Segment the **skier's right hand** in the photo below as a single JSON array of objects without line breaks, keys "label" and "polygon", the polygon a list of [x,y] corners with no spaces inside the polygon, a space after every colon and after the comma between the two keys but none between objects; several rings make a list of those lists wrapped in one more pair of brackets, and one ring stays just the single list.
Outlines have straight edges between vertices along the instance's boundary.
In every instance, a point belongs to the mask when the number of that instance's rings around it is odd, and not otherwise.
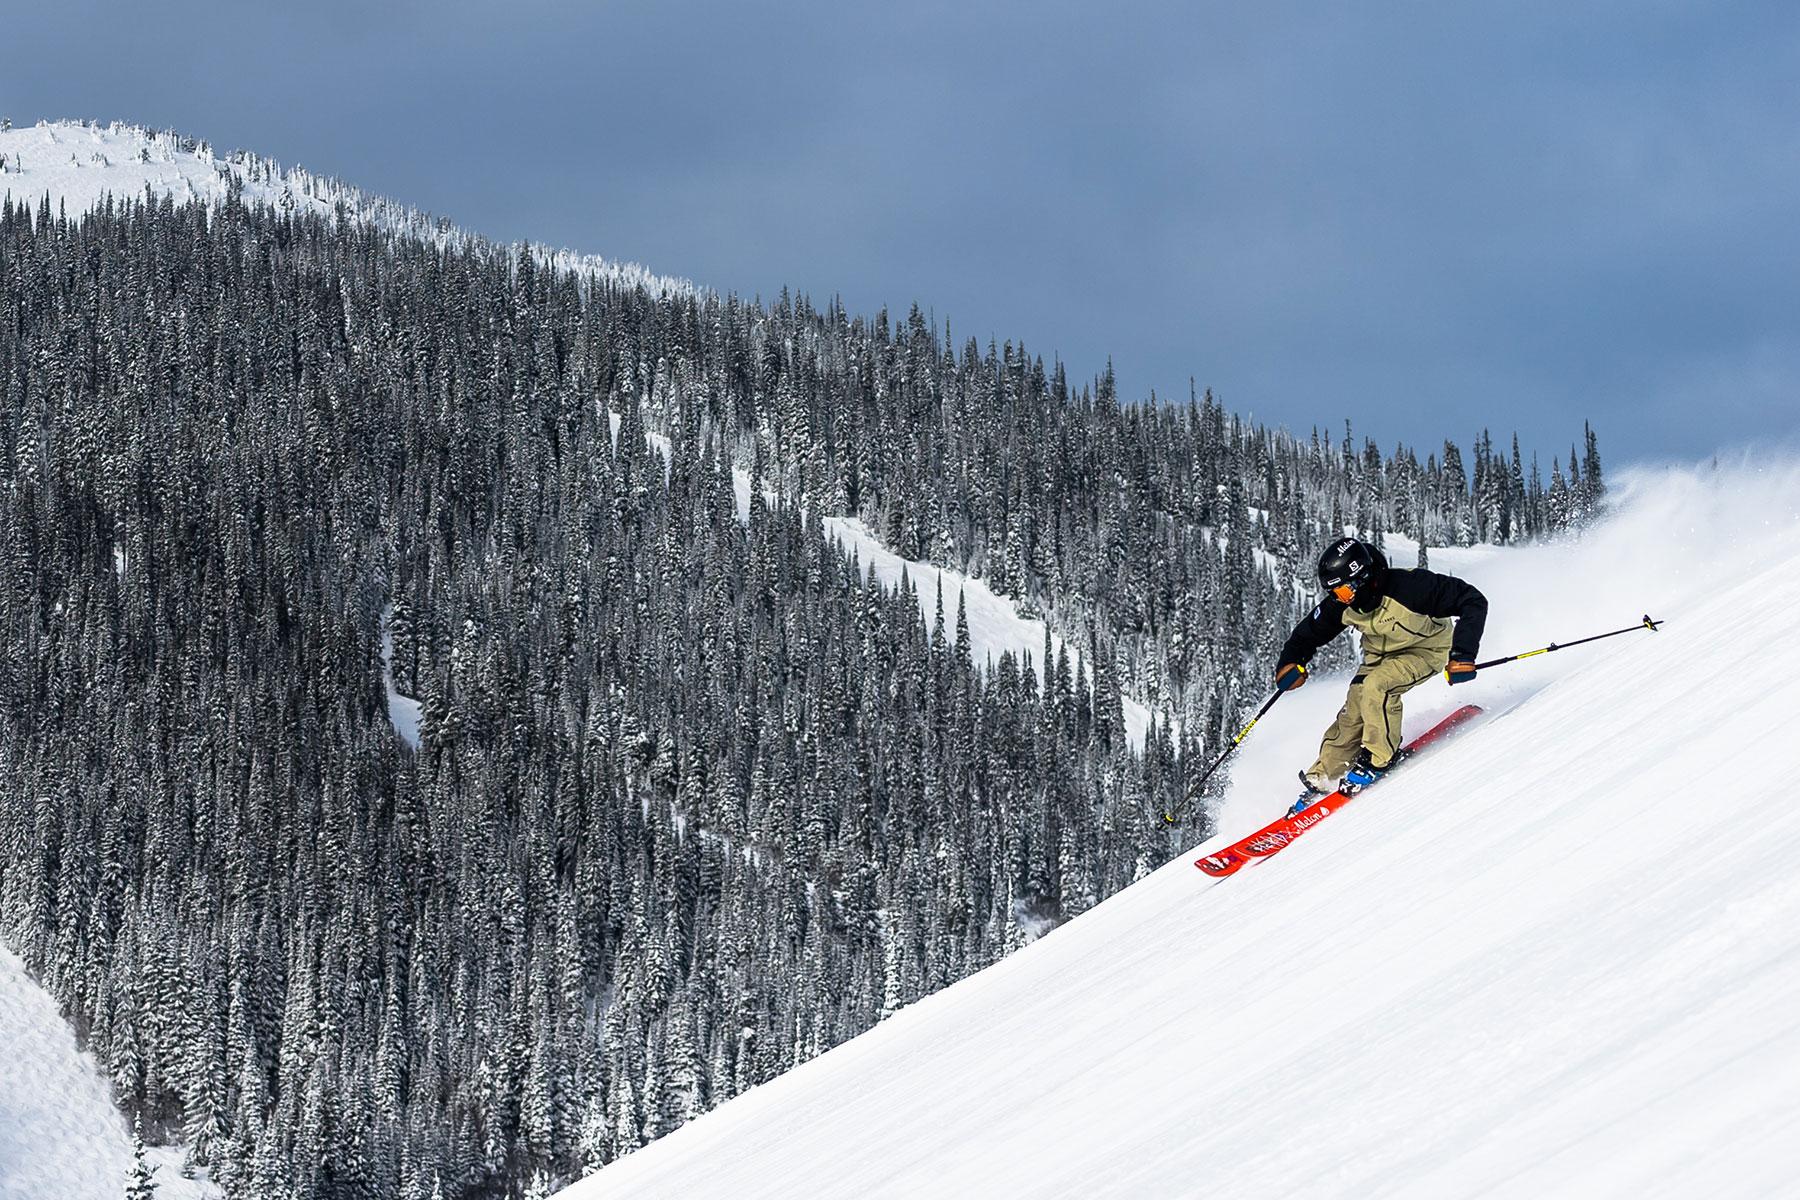
[{"label": "skier's right hand", "polygon": [[1291,663],[1283,665],[1279,668],[1275,678],[1275,685],[1278,690],[1284,691],[1293,690],[1303,686],[1306,681],[1307,673],[1306,668],[1300,664]]}]

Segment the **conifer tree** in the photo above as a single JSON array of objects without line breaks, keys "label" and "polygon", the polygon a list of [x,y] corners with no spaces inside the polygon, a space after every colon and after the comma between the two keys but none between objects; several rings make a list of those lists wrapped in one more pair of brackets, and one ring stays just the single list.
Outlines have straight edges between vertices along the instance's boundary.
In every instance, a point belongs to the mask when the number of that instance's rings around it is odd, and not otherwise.
[{"label": "conifer tree", "polygon": [[132,1163],[128,1173],[124,1193],[125,1200],[152,1200],[157,1190],[153,1177],[156,1168],[147,1163],[142,1135],[142,1118],[134,1120],[132,1143]]}]

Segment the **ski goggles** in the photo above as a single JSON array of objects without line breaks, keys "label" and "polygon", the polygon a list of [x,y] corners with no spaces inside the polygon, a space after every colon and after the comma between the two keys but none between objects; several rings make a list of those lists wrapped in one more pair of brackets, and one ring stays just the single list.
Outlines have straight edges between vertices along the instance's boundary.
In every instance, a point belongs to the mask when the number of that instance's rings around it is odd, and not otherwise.
[{"label": "ski goggles", "polygon": [[1339,602],[1347,605],[1353,601],[1357,590],[1355,586],[1349,583],[1340,583],[1327,589],[1330,595]]}]

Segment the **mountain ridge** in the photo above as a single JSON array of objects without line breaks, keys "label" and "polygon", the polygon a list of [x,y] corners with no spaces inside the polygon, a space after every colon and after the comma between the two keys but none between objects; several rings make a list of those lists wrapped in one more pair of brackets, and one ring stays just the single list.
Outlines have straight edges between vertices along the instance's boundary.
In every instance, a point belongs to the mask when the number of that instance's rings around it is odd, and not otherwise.
[{"label": "mountain ridge", "polygon": [[[327,217],[342,208],[352,219],[444,246],[499,243],[425,211],[374,194],[342,180],[245,150],[219,155],[207,141],[131,123],[49,120],[0,130],[0,199],[37,208],[48,195],[53,213],[64,208],[75,219],[111,198],[121,204],[141,199],[146,190],[175,199],[222,203],[235,188],[247,203],[266,203],[283,211],[313,211]],[[526,243],[534,257],[545,266],[661,296],[696,293],[691,281],[660,275],[639,264],[618,262],[593,254]]]}]

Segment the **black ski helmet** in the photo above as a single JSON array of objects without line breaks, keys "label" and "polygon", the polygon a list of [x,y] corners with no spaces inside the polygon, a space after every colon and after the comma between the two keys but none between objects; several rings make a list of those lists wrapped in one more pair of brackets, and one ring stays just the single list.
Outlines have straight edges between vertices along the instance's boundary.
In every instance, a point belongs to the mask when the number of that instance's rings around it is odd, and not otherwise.
[{"label": "black ski helmet", "polygon": [[1324,551],[1318,563],[1318,574],[1321,584],[1329,594],[1347,586],[1354,594],[1370,584],[1378,584],[1388,571],[1387,562],[1379,550],[1359,539],[1345,537],[1335,542]]}]

